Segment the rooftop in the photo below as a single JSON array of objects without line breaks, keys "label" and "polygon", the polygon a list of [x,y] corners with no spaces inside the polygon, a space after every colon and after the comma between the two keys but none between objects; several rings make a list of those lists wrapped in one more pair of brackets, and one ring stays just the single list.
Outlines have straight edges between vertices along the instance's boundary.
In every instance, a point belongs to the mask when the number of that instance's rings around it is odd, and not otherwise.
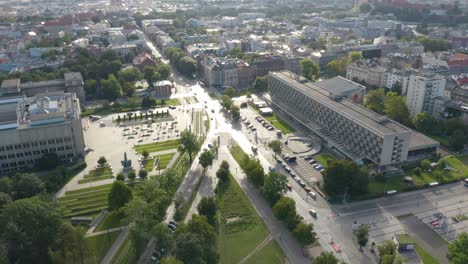
[{"label": "rooftop", "polygon": [[356,123],[358,123],[379,135],[385,135],[397,133],[411,132],[411,130],[396,122],[386,117],[372,111],[345,98],[338,97],[337,99],[334,95],[314,83],[307,82],[305,83],[300,83],[295,79],[297,75],[287,71],[282,71],[280,72],[270,72],[271,75],[286,82],[297,90],[321,104],[326,106],[343,116],[344,116]]},{"label": "rooftop", "polygon": [[326,90],[332,93],[337,95],[358,90],[365,89],[365,87],[364,86],[347,79],[340,76],[338,76],[333,78],[318,82],[315,84]]},{"label": "rooftop", "polygon": [[413,130],[410,140],[410,144],[408,150],[410,151],[425,148],[432,146],[439,146],[440,144],[439,142],[418,132],[414,131]]}]

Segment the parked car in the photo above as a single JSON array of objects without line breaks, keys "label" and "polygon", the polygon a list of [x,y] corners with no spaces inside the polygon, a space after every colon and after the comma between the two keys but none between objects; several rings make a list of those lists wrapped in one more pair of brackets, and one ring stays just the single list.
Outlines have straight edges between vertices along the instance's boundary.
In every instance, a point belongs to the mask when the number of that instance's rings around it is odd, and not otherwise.
[{"label": "parked car", "polygon": [[316,193],[312,191],[309,191],[308,193],[312,198],[316,199]]},{"label": "parked car", "polygon": [[317,214],[315,210],[313,209],[309,209],[309,213],[312,217],[316,218],[317,216]]},{"label": "parked car", "polygon": [[462,181],[464,182],[464,186],[468,187],[468,178],[466,178]]},{"label": "parked car", "polygon": [[311,164],[315,164],[318,162],[316,160],[312,159],[308,161],[310,165]]},{"label": "parked car", "polygon": [[306,185],[302,180],[299,180],[298,184],[302,187],[304,188]]},{"label": "parked car", "polygon": [[301,181],[300,178],[296,176],[295,178],[294,176],[294,180],[298,183]]},{"label": "parked car", "polygon": [[304,190],[308,193],[312,190],[308,187],[304,187]]},{"label": "parked car", "polygon": [[168,228],[174,231],[175,231],[176,227],[176,226],[170,223],[168,224]]},{"label": "parked car", "polygon": [[291,173],[291,169],[290,168],[286,166],[286,167],[283,168],[289,173]]},{"label": "parked car", "polygon": [[257,128],[254,127],[250,129],[253,131],[257,131]]},{"label": "parked car", "polygon": [[178,226],[178,222],[174,220],[172,220],[168,222],[170,223],[168,224],[171,224],[177,227]]},{"label": "parked car", "polygon": [[292,190],[292,188],[291,184],[287,184],[287,186],[288,190]]}]

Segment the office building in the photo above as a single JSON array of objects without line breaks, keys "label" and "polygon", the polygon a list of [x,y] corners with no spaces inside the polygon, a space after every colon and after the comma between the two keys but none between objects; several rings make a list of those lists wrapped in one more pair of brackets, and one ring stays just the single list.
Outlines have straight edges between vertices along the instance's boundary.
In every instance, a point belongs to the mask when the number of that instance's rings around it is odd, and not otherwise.
[{"label": "office building", "polygon": [[60,159],[66,162],[72,162],[84,158],[84,152],[85,144],[80,114],[79,100],[74,93],[53,92],[53,93],[38,94],[33,97],[17,96],[4,98],[0,98],[0,172],[5,173],[17,171],[33,167],[36,163],[44,154],[51,153],[57,154]]},{"label": "office building", "polygon": [[406,102],[410,112],[411,116],[415,116],[418,113],[422,112],[426,112],[431,115],[434,115],[434,100],[436,97],[440,97],[444,96],[444,92],[446,83],[446,78],[441,75],[433,73],[422,73],[418,74],[414,74],[410,76],[407,93]]},{"label": "office building", "polygon": [[378,114],[342,96],[333,93],[290,72],[284,71],[280,72],[270,72],[268,76],[268,85],[272,104],[308,128],[322,139],[327,147],[342,156],[361,162],[367,160],[375,163],[384,171],[397,170],[403,162],[423,158],[435,152],[439,143],[420,134],[384,116]]}]

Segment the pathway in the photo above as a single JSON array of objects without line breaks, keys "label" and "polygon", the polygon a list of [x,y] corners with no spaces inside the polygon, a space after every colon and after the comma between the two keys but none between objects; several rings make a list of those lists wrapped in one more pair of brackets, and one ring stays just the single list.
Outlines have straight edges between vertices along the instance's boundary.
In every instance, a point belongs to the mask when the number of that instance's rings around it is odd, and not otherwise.
[{"label": "pathway", "polygon": [[118,251],[127,237],[129,233],[129,231],[127,227],[124,227],[124,228],[119,235],[112,246],[111,247],[107,252],[105,256],[101,262],[101,264],[110,264],[115,255]]},{"label": "pathway", "polygon": [[101,231],[95,232],[90,233],[85,235],[85,237],[90,237],[104,234],[113,232],[120,231],[126,228],[125,226],[123,227],[121,227],[109,229]]},{"label": "pathway", "polygon": [[239,260],[239,264],[243,264],[244,263],[250,258],[258,252],[268,244],[273,238],[271,234],[270,234],[254,249],[245,257],[240,261]]}]

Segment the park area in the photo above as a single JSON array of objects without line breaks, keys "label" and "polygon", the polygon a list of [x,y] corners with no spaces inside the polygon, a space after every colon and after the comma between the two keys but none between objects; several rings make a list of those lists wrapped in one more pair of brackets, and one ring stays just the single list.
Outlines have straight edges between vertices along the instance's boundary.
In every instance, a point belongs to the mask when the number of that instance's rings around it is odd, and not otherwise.
[{"label": "park area", "polygon": [[269,237],[270,233],[250,202],[247,197],[231,175],[229,185],[217,193],[220,218],[219,229],[219,244],[220,262],[225,264],[234,263],[238,263],[252,252],[257,249],[246,261],[246,263],[284,263],[284,255],[274,239],[264,244],[261,243]]},{"label": "park area", "polygon": [[169,140],[167,141],[151,143],[147,144],[135,145],[135,150],[138,154],[142,154],[145,150],[149,153],[151,153],[163,151],[172,149],[176,149],[179,147],[180,141],[178,140]]},{"label": "park area", "polygon": [[84,216],[89,216],[93,217],[97,215],[101,210],[107,208],[108,204],[108,194],[112,185],[113,184],[107,184],[83,189],[68,191],[65,194],[65,196],[58,199],[59,203],[63,208],[64,215],[65,217]]},{"label": "park area", "polygon": [[[405,175],[388,177],[386,180],[378,177],[371,177],[369,184],[369,194],[382,194],[386,191],[395,190],[400,192],[423,188],[429,184],[437,181],[440,184],[452,182],[468,177],[468,168],[461,160],[454,156],[450,155],[441,159],[446,165],[445,169],[438,166],[432,168],[430,172],[423,170],[418,167],[405,169]],[[404,181],[404,177],[410,177],[414,183],[408,183]]]},{"label": "park area", "polygon": [[113,172],[111,167],[103,167],[101,168],[97,168],[93,170],[91,170],[88,174],[84,175],[84,179],[78,180],[78,184],[82,184],[92,182],[109,179],[113,178]]},{"label": "park area", "polygon": [[281,119],[274,113],[270,116],[263,116],[265,120],[269,121],[277,130],[282,130],[280,131],[284,134],[292,133],[296,131],[296,130],[285,121]]},{"label": "park area", "polygon": [[110,232],[103,234],[94,236],[86,237],[85,239],[88,250],[86,252],[85,256],[86,260],[83,262],[86,263],[99,264],[117,238],[120,232]]},{"label": "park area", "polygon": [[156,159],[159,158],[159,163],[157,167],[159,170],[165,169],[176,153],[176,152],[172,153],[171,153],[159,155],[147,158],[142,160],[142,164],[145,170],[149,172],[151,172],[152,171],[154,167],[153,166]]}]

